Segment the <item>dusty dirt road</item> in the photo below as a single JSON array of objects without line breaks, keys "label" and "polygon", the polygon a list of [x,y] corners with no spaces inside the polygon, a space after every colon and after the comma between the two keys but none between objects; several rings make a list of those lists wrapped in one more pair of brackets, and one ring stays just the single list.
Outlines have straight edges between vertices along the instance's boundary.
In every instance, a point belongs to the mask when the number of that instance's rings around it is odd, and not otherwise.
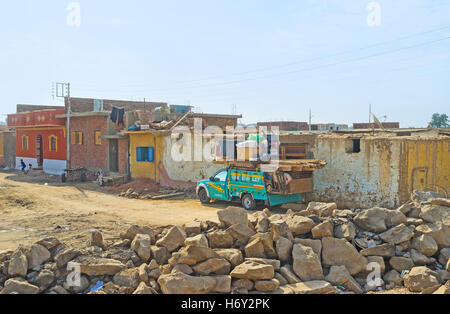
[{"label": "dusty dirt road", "polygon": [[89,230],[98,229],[103,232],[106,240],[112,240],[117,239],[119,233],[131,224],[139,224],[155,227],[182,224],[189,222],[195,219],[217,221],[217,210],[230,205],[226,203],[215,203],[208,206],[201,205],[199,201],[191,199],[185,200],[163,200],[159,201],[127,199],[101,192],[94,183],[84,183],[64,185],[55,180],[47,185],[40,179],[33,183],[31,178],[19,173],[0,173],[0,250],[15,249],[20,244],[29,244],[47,236],[55,236],[60,240],[75,247],[82,247],[87,240]]}]

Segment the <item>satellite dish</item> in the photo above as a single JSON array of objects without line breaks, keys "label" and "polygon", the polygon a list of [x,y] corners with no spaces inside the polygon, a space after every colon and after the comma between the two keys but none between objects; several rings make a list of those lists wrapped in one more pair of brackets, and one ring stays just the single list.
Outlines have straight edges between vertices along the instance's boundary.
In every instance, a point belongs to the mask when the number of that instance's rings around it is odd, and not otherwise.
[{"label": "satellite dish", "polygon": [[385,129],[383,125],[375,115],[376,114],[372,114],[372,115],[374,119],[375,125],[376,125],[381,129],[384,131],[385,131]]}]

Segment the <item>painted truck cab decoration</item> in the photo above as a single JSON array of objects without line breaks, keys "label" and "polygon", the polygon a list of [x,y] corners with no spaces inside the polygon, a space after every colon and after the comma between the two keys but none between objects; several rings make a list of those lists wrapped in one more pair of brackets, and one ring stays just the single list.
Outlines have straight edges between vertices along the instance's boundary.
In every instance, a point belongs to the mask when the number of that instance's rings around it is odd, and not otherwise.
[{"label": "painted truck cab decoration", "polygon": [[248,210],[253,210],[257,202],[261,202],[268,206],[276,206],[288,203],[298,202],[302,200],[301,194],[281,194],[269,193],[267,183],[269,175],[263,172],[243,170],[237,170],[232,168],[228,168],[220,171],[209,179],[198,182],[197,187],[197,195],[202,203],[207,204],[212,200],[241,201],[243,207]]}]

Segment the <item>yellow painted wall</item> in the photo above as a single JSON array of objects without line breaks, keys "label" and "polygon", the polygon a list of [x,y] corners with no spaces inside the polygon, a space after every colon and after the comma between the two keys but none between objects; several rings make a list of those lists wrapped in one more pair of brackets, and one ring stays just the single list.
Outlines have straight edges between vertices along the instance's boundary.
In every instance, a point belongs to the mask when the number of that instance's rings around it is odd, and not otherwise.
[{"label": "yellow painted wall", "polygon": [[3,157],[4,155],[4,146],[3,135],[4,134],[0,133],[0,157]]},{"label": "yellow painted wall", "polygon": [[447,193],[447,196],[450,196],[450,140],[443,139],[439,140],[409,140],[404,143],[404,151],[406,159],[406,169],[407,173],[406,177],[408,190],[408,194],[415,190],[421,190],[430,189],[436,191]]},{"label": "yellow painted wall", "polygon": [[[148,178],[158,181],[162,178],[159,169],[158,171],[157,165],[163,158],[163,137],[154,135],[149,133],[133,133],[129,134],[130,142],[130,168],[132,178]],[[154,161],[150,163],[151,162],[137,162],[136,151],[137,147],[154,147]]]}]

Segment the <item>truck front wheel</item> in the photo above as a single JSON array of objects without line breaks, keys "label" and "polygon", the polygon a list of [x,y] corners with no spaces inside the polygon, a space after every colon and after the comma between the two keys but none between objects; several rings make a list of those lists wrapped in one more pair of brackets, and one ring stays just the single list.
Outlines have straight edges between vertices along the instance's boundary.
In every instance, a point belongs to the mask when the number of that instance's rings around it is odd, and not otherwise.
[{"label": "truck front wheel", "polygon": [[211,200],[208,196],[206,190],[203,188],[201,188],[198,194],[200,200],[202,204],[209,204]]},{"label": "truck front wheel", "polygon": [[251,211],[249,210],[254,210],[256,206],[256,203],[252,195],[250,194],[245,194],[242,198],[242,205],[245,209]]}]

